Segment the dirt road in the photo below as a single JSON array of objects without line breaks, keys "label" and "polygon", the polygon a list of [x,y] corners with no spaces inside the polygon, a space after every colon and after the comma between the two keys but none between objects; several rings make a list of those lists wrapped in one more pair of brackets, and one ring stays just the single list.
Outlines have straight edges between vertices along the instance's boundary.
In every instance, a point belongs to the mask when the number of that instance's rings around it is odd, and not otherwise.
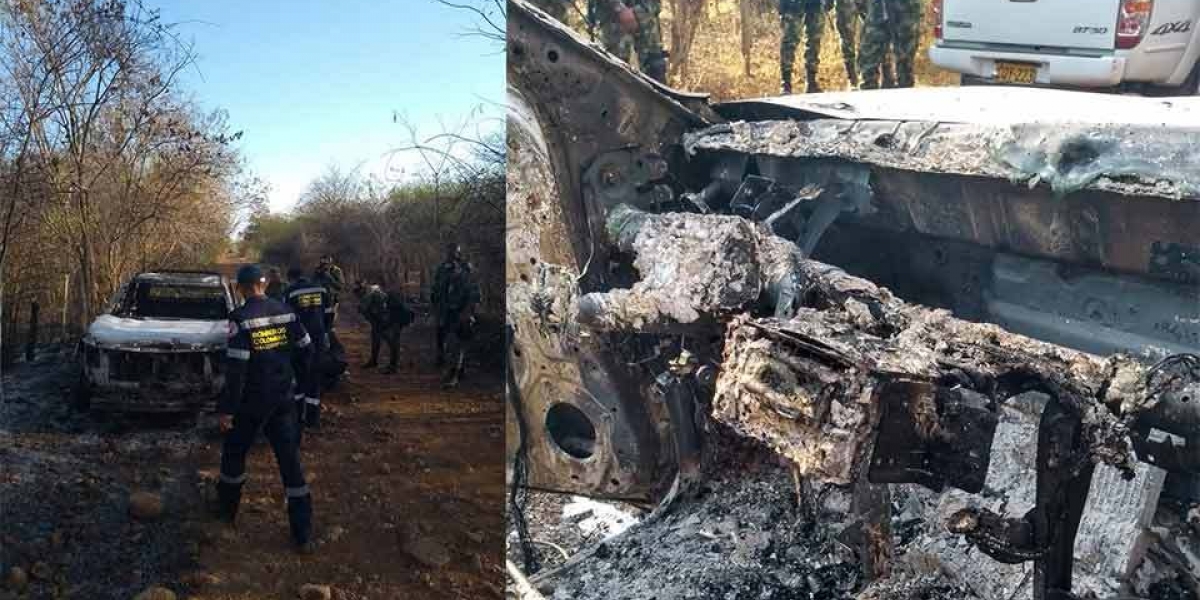
[{"label": "dirt road", "polygon": [[[503,409],[499,373],[475,369],[458,390],[442,391],[431,359],[432,330],[421,323],[404,332],[400,373],[390,376],[357,368],[366,358],[369,342],[365,325],[351,306],[343,305],[338,327],[352,368],[347,380],[325,396],[325,428],[304,439],[303,456],[313,490],[317,551],[309,557],[290,552],[282,491],[272,454],[264,441],[251,454],[239,529],[231,533],[216,527],[204,508],[219,461],[220,440],[209,415],[151,419],[74,413],[66,402],[74,370],[67,351],[3,373],[4,398],[0,405],[0,563],[6,576],[0,587],[0,599],[47,598],[128,599],[150,586],[162,585],[186,599],[213,600],[295,598],[301,584],[329,585],[334,599],[448,598],[500,598],[502,593]],[[130,517],[130,492],[156,493],[163,499],[163,515],[153,518]]]}]

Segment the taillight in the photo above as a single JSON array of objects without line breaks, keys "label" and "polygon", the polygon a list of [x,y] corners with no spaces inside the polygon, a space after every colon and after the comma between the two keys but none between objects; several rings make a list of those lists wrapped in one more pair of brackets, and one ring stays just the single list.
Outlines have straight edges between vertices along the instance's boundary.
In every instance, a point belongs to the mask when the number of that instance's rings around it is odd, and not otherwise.
[{"label": "taillight", "polygon": [[934,34],[936,39],[941,40],[943,37],[943,21],[942,17],[943,7],[943,0],[932,0],[930,3],[930,12],[934,28]]},{"label": "taillight", "polygon": [[1153,0],[1121,0],[1116,30],[1116,49],[1131,49],[1137,46],[1143,38],[1151,18]]}]

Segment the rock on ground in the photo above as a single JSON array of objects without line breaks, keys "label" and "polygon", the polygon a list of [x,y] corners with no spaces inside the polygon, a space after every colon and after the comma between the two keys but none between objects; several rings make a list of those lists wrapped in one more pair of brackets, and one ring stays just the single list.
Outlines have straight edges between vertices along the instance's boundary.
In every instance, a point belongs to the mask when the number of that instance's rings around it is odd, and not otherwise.
[{"label": "rock on ground", "polygon": [[160,517],[163,513],[164,507],[162,498],[157,494],[146,492],[135,492],[129,496],[129,509],[131,515],[140,520],[154,520]]},{"label": "rock on ground", "polygon": [[135,596],[133,600],[176,600],[177,597],[175,593],[168,589],[159,586],[155,586],[147,589]]},{"label": "rock on ground", "polygon": [[24,589],[28,585],[29,577],[25,570],[19,567],[12,567],[9,571],[6,578],[6,584],[10,589],[19,591]]},{"label": "rock on ground", "polygon": [[438,540],[421,532],[420,527],[410,527],[405,533],[402,548],[404,552],[425,566],[433,568],[442,568],[451,561],[449,550]]},{"label": "rock on ground", "polygon": [[300,600],[331,600],[332,596],[332,590],[330,586],[324,585],[306,584],[299,587],[299,596]]}]

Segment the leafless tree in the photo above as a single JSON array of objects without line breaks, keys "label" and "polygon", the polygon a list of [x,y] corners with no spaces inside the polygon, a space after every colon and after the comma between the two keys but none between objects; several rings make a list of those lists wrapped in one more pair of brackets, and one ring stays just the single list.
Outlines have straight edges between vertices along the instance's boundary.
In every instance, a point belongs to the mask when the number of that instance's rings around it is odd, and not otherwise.
[{"label": "leafless tree", "polygon": [[[0,5],[0,291],[12,298],[52,294],[64,307],[69,295],[77,302],[76,325],[86,324],[120,280],[138,268],[192,263],[214,252],[232,231],[238,211],[252,202],[231,183],[245,171],[230,143],[241,135],[229,130],[223,112],[203,112],[180,97],[178,76],[193,60],[192,48],[178,39],[172,26],[136,0],[46,0],[39,2],[11,2]],[[14,310],[3,323],[12,330]],[[65,280],[63,289],[46,280]],[[66,252],[46,253],[49,246]]]}]

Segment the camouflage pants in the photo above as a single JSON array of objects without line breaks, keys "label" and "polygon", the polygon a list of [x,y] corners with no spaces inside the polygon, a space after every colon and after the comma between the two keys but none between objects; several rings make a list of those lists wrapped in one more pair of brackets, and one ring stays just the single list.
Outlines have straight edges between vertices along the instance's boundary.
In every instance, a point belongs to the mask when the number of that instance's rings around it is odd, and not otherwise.
[{"label": "camouflage pants", "polygon": [[569,0],[530,0],[533,5],[542,10],[559,21],[566,22],[568,4]]},{"label": "camouflage pants", "polygon": [[861,0],[835,0],[835,24],[840,38],[842,55],[848,79],[852,87],[857,87],[858,82],[857,59],[857,32],[858,20],[863,13]]},{"label": "camouflage pants", "polygon": [[891,49],[895,62],[897,87],[912,87],[914,82],[913,65],[917,46],[920,12],[918,0],[869,0],[859,61],[862,86],[866,90],[880,87],[880,73],[886,53]]},{"label": "camouflage pants", "polygon": [[805,69],[809,91],[817,91],[818,87],[816,78],[819,66],[820,48],[824,30],[824,12],[821,0],[783,0],[780,4],[780,11],[782,34],[781,38],[780,61],[782,83],[785,92],[791,92],[793,66],[795,61],[796,50],[799,45],[801,22],[804,26],[805,47]]},{"label": "camouflage pants", "polygon": [[595,0],[589,0],[589,14],[594,15],[601,44],[608,52],[629,63],[631,56],[636,56],[638,68],[655,79],[665,82],[666,74],[666,55],[663,48],[660,22],[661,0],[632,0],[626,2],[634,11],[638,24],[638,29],[633,35],[626,34],[621,28],[616,15],[608,8],[607,3]]}]

